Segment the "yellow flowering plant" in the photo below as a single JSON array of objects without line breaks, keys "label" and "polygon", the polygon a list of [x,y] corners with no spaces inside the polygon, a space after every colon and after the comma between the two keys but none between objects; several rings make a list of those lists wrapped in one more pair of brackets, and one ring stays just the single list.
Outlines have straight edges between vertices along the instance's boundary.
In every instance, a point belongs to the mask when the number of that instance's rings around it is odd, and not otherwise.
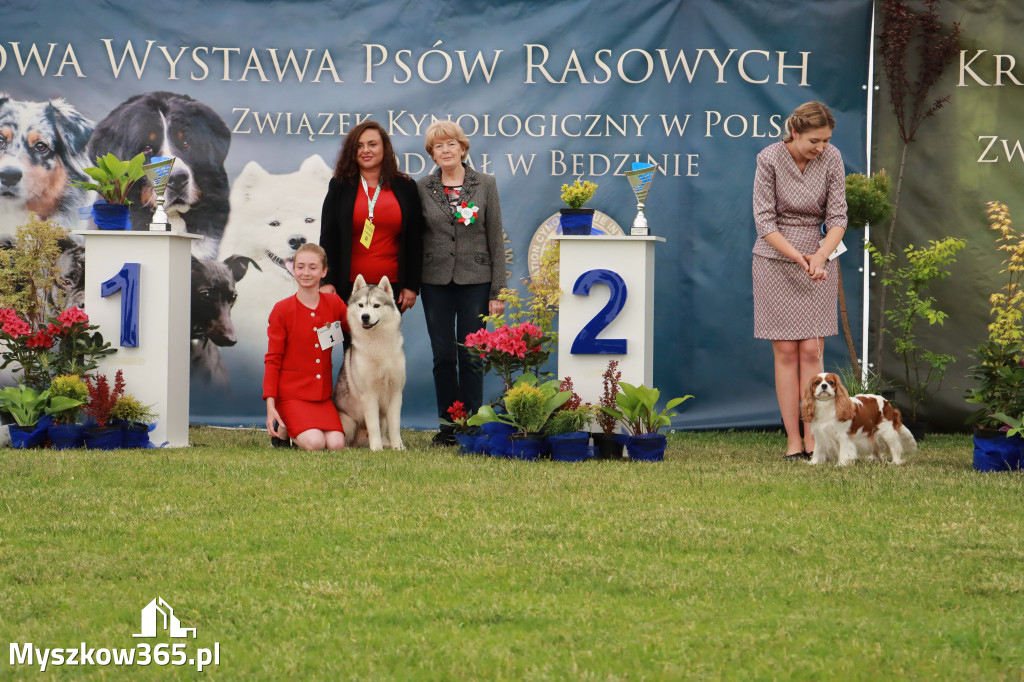
[{"label": "yellow flowering plant", "polygon": [[970,352],[977,364],[970,368],[970,375],[979,385],[965,394],[967,402],[980,405],[980,409],[968,416],[968,424],[975,424],[984,428],[1001,428],[1011,435],[1024,431],[1024,286],[1024,235],[1013,228],[1009,208],[1001,202],[993,201],[988,203],[987,215],[990,221],[990,228],[999,235],[996,239],[997,249],[1004,254],[1001,273],[1007,276],[1005,285],[989,297],[991,322],[988,326],[988,339]]},{"label": "yellow flowering plant", "polygon": [[569,208],[576,209],[580,208],[590,200],[594,195],[598,187],[596,183],[589,181],[581,182],[578,177],[572,185],[566,184],[561,185],[561,200],[566,203]]}]

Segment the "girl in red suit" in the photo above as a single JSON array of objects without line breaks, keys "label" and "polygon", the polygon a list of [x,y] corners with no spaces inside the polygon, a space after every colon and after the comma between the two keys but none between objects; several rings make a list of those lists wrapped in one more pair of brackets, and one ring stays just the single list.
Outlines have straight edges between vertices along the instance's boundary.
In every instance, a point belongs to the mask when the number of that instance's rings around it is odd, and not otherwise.
[{"label": "girl in red suit", "polygon": [[327,270],[327,255],[319,245],[307,243],[299,247],[293,259],[293,273],[299,287],[296,294],[277,303],[270,314],[268,325],[268,351],[265,357],[265,371],[263,383],[263,397],[267,405],[267,428],[271,436],[290,437],[297,446],[305,450],[329,449],[336,450],[345,448],[345,434],[337,411],[331,400],[333,371],[331,356],[331,346],[341,342],[341,333],[333,324],[339,321],[347,332],[346,305],[337,294],[319,292],[319,286]]}]

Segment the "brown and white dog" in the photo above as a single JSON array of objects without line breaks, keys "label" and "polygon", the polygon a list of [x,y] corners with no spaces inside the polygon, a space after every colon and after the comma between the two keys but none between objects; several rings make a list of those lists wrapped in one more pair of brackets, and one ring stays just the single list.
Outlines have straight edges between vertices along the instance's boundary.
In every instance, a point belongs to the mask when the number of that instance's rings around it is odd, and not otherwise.
[{"label": "brown and white dog", "polygon": [[13,100],[8,94],[0,92],[0,241],[10,241],[16,226],[24,222],[28,211],[33,211],[43,219],[52,220],[69,229],[80,228],[78,208],[86,202],[85,193],[70,183],[75,180],[88,180],[82,169],[91,164],[85,150],[93,129],[92,123],[62,98],[39,102]]},{"label": "brown and white dog", "polygon": [[908,428],[902,424],[900,411],[880,395],[864,394],[850,397],[837,374],[831,373],[819,373],[809,381],[802,395],[802,417],[811,427],[815,440],[815,448],[810,464],[836,460],[840,466],[851,465],[860,455],[884,461],[887,453],[894,464],[901,464],[903,454],[916,452],[917,445]]}]

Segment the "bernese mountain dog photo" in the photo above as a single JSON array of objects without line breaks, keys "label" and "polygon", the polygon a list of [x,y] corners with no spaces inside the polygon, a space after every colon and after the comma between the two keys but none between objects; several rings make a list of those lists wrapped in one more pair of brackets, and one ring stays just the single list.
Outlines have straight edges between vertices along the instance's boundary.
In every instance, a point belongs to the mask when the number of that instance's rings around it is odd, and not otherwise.
[{"label": "bernese mountain dog photo", "polygon": [[[162,91],[153,91],[131,97],[117,106],[95,127],[87,149],[90,158],[112,153],[120,159],[129,159],[140,153],[145,153],[147,163],[154,157],[177,157],[166,188],[164,206],[174,229],[201,235],[205,238],[193,244],[193,255],[205,259],[215,259],[229,214],[229,182],[224,166],[231,138],[227,125],[212,108],[186,95]],[[131,218],[133,230],[146,230],[156,208],[156,197],[149,180],[137,184],[132,193]]]}]

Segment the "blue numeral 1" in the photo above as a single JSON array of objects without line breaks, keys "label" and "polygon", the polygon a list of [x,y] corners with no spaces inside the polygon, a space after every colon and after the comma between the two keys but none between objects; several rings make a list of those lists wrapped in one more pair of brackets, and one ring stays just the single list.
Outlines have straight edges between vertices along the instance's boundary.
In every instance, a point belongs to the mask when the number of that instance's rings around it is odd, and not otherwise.
[{"label": "blue numeral 1", "polygon": [[121,307],[120,346],[125,347],[138,347],[140,267],[140,263],[124,263],[120,271],[114,276],[101,284],[101,298],[122,291]]},{"label": "blue numeral 1", "polygon": [[614,320],[624,307],[627,296],[627,288],[623,279],[615,272],[605,269],[596,269],[583,273],[575,282],[572,293],[578,295],[589,295],[592,286],[599,283],[608,285],[610,293],[608,303],[582,328],[573,341],[570,350],[570,354],[625,354],[627,350],[627,339],[597,339],[598,335]]}]

